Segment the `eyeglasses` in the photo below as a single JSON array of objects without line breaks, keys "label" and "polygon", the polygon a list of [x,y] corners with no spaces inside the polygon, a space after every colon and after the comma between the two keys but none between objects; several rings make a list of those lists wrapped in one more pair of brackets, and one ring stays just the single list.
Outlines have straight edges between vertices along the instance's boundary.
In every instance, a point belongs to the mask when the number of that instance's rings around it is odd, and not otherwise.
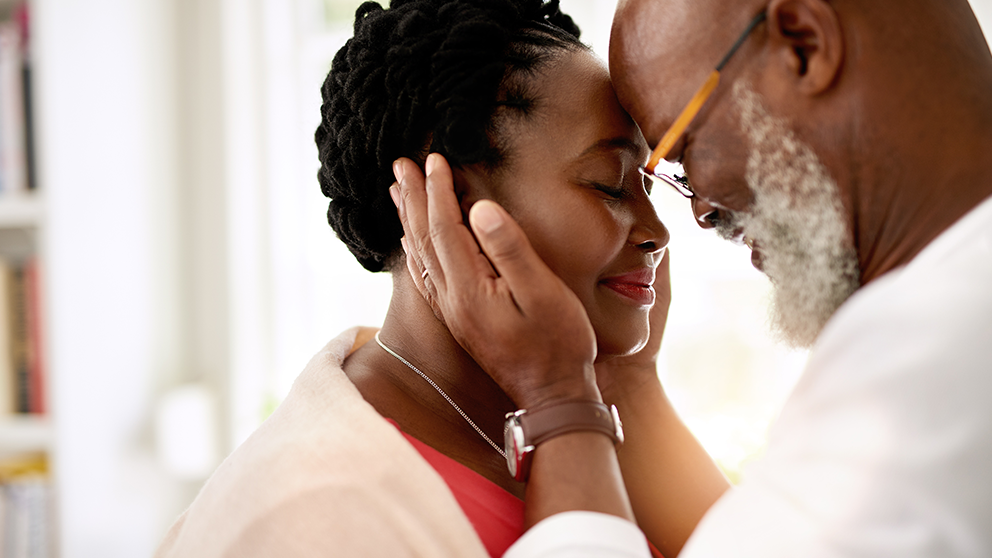
[{"label": "eyeglasses", "polygon": [[696,195],[692,189],[681,165],[673,164],[678,172],[665,173],[658,170],[658,165],[669,153],[677,140],[682,136],[686,129],[696,116],[719,82],[722,69],[747,38],[756,26],[766,19],[766,13],[762,12],[755,17],[697,91],[662,138],[651,154],[648,163],[639,169],[641,173],[652,178],[657,178],[670,185],[683,196],[687,198],[692,198]]}]

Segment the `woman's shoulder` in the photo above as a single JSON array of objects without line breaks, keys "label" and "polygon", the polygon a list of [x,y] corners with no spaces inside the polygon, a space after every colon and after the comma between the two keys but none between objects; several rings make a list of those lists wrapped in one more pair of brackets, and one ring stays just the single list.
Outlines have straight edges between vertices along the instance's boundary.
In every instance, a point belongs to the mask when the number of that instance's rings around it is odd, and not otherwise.
[{"label": "woman's shoulder", "polygon": [[154,558],[218,558],[232,556],[243,558],[267,558],[273,556],[291,556],[295,558],[316,558],[331,555],[396,557],[421,556],[484,558],[488,557],[471,528],[460,528],[456,522],[447,525],[432,519],[435,515],[429,506],[416,510],[396,505],[388,498],[374,498],[360,490],[326,486],[282,500],[280,505],[254,515],[251,521],[237,524],[235,529],[217,525],[205,529],[191,509],[170,532]]},{"label": "woman's shoulder", "polygon": [[[165,540],[158,556],[224,556],[287,555],[298,556],[323,555],[331,542],[336,549],[353,548],[361,555],[404,556],[419,548],[416,555],[484,556],[480,542],[441,479],[400,434],[363,399],[340,368],[362,330],[352,329],[332,341],[311,360],[286,399],[269,419],[221,464]],[[411,539],[411,528],[429,536]]]}]

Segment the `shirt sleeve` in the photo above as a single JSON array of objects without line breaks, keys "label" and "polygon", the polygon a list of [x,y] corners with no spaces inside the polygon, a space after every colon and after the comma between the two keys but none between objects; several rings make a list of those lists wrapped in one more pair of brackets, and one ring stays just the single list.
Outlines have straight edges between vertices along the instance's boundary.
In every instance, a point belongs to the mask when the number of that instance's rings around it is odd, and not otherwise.
[{"label": "shirt sleeve", "polygon": [[611,515],[585,511],[571,511],[554,515],[540,522],[529,530],[504,554],[503,558],[651,558],[646,538],[634,523]]}]

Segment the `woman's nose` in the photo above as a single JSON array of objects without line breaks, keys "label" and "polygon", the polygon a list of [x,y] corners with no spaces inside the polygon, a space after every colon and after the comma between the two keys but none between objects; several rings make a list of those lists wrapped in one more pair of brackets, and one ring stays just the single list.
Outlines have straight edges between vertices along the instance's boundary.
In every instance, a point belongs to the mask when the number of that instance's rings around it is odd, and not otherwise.
[{"label": "woman's nose", "polygon": [[648,201],[638,213],[636,222],[630,233],[630,243],[647,252],[654,253],[663,250],[668,244],[670,240],[670,233],[658,216],[652,204]]}]

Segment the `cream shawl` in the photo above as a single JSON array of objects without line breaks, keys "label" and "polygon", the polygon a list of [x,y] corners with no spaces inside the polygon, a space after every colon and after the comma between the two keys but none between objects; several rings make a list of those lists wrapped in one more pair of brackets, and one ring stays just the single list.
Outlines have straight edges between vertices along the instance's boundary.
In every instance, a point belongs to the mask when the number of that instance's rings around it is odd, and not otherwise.
[{"label": "cream shawl", "polygon": [[369,337],[367,329],[352,328],[327,344],[308,364],[277,411],[218,467],[196,498],[168,532],[155,558],[214,558],[367,556],[453,558],[488,557],[480,540],[443,480],[409,443],[365,401],[341,369],[346,356]]}]

